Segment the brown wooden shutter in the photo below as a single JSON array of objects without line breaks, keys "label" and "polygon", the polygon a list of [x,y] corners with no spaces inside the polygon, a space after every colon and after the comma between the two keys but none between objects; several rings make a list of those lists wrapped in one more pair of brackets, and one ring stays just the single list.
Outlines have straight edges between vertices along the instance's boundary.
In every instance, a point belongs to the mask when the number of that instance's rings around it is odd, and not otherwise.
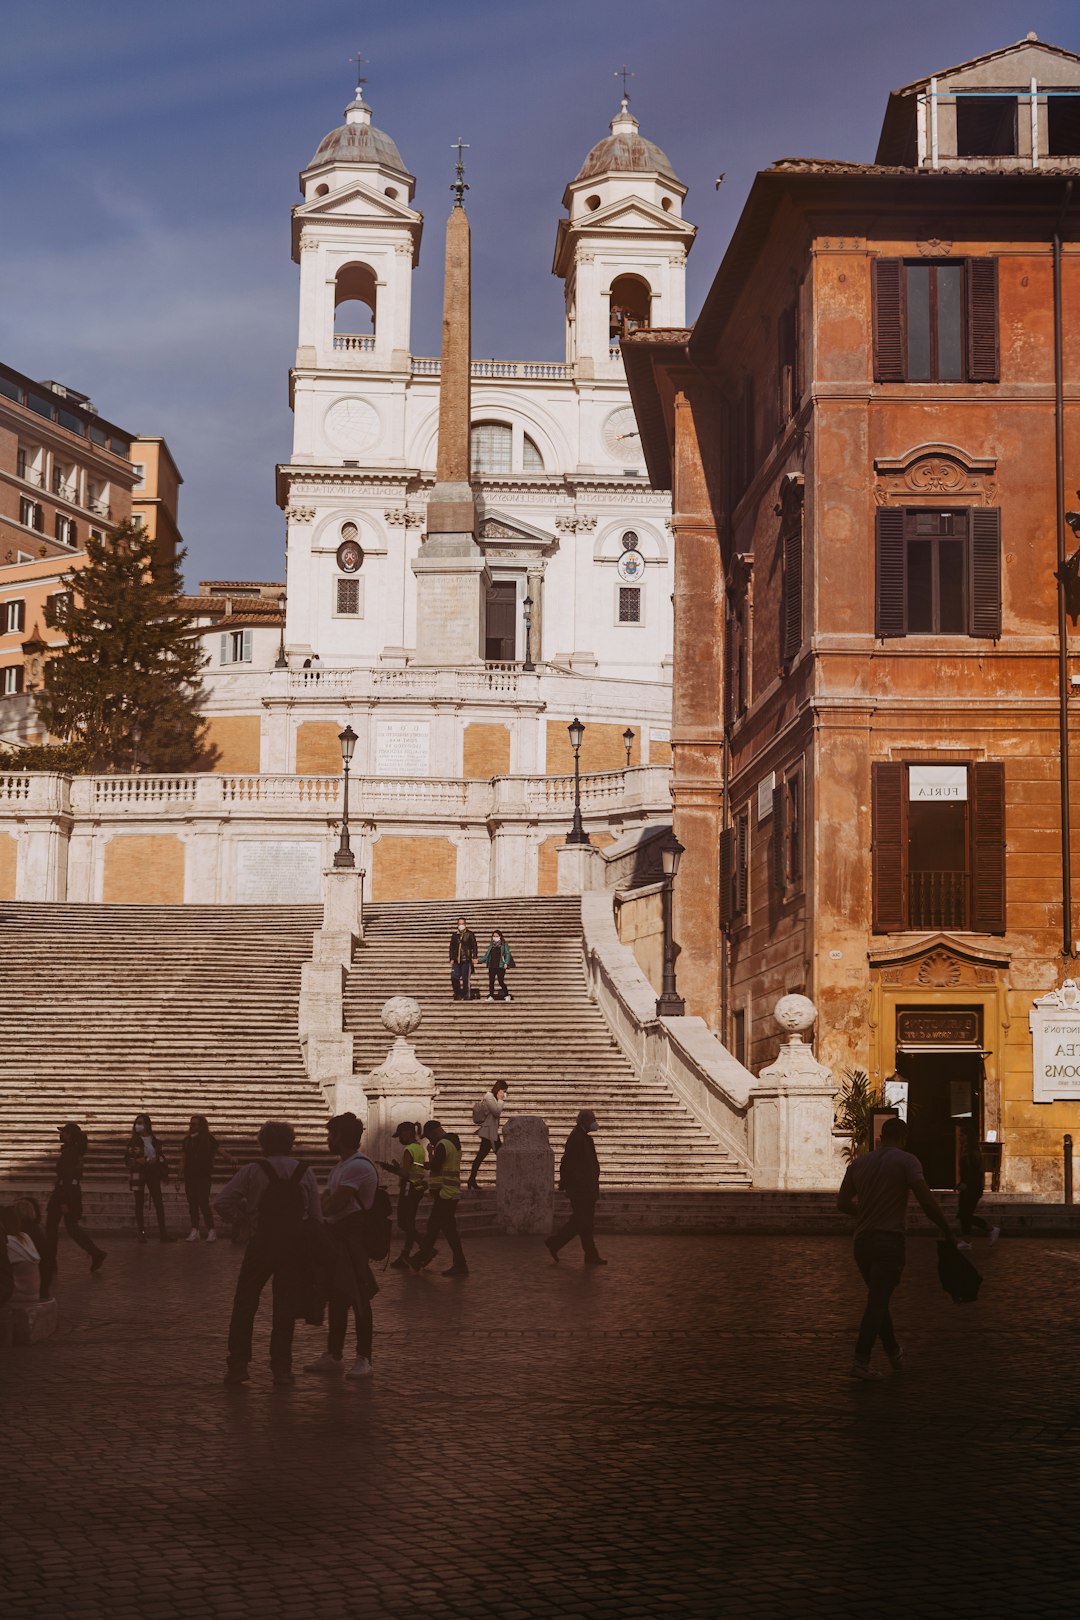
[{"label": "brown wooden shutter", "polygon": [[873,346],[874,380],[879,381],[903,381],[906,377],[906,361],[903,326],[903,288],[904,262],[897,258],[878,258],[873,261]]},{"label": "brown wooden shutter", "polygon": [[968,380],[974,382],[995,382],[999,380],[998,266],[996,257],[969,258],[966,263]]},{"label": "brown wooden shutter", "polygon": [[734,614],[729,606],[725,616],[725,628],[726,638],[724,668],[725,675],[724,712],[726,723],[731,726],[736,717],[737,644],[736,623]]},{"label": "brown wooden shutter", "polygon": [[785,789],[783,783],[777,783],[772,789],[772,830],[771,853],[771,876],[774,889],[782,897],[785,889],[786,871]]},{"label": "brown wooden shutter", "polygon": [[1002,934],[1006,931],[1005,872],[1005,790],[1004,765],[999,762],[981,762],[971,768],[972,788],[972,870],[971,925],[974,932]]},{"label": "brown wooden shutter", "polygon": [[879,933],[904,931],[906,925],[906,862],[904,849],[906,768],[902,763],[877,762],[872,765],[872,876],[873,931]]},{"label": "brown wooden shutter", "polygon": [[906,635],[906,551],[904,535],[904,510],[900,508],[878,508],[875,517],[875,635],[880,638]]},{"label": "brown wooden shutter", "polygon": [[971,509],[970,517],[971,594],[970,633],[975,636],[999,639],[1001,635],[1002,606],[1001,595],[1001,509],[983,507]]},{"label": "brown wooden shutter", "polygon": [[783,538],[782,620],[782,660],[789,665],[797,656],[802,643],[802,525],[798,513],[789,523]]},{"label": "brown wooden shutter", "polygon": [[736,824],[734,909],[736,916],[744,916],[748,907],[749,867],[749,817],[745,813],[739,816]]},{"label": "brown wooden shutter", "polygon": [[729,827],[721,831],[719,843],[719,910],[721,926],[729,927],[733,918],[733,904],[734,843],[735,837],[734,829]]}]

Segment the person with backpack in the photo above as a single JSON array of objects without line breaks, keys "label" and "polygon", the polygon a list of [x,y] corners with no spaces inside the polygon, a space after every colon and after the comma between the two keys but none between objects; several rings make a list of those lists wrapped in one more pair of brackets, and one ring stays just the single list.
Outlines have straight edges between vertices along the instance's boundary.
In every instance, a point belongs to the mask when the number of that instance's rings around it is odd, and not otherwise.
[{"label": "person with backpack", "polygon": [[274,1384],[292,1384],[292,1347],[297,1300],[312,1222],[321,1224],[322,1216],[315,1174],[292,1154],[295,1134],[290,1123],[268,1120],[259,1131],[258,1144],[263,1157],[242,1167],[213,1200],[217,1214],[228,1223],[246,1215],[253,1227],[237,1280],[228,1335],[227,1385],[247,1383],[254,1323],[265,1284],[273,1281],[270,1361]]},{"label": "person with backpack", "polygon": [[468,1190],[479,1190],[477,1176],[479,1169],[489,1152],[493,1152],[497,1155],[502,1145],[500,1130],[500,1118],[508,1088],[507,1082],[499,1081],[473,1106],[472,1115],[474,1124],[478,1127],[480,1144],[471,1167],[467,1184]]},{"label": "person with backpack", "polygon": [[426,1187],[425,1150],[423,1143],[419,1140],[421,1128],[418,1123],[402,1122],[392,1134],[402,1147],[402,1159],[398,1165],[381,1160],[381,1167],[399,1177],[399,1192],[397,1212],[397,1225],[404,1238],[404,1244],[400,1254],[391,1264],[391,1269],[407,1271],[412,1250],[420,1247],[421,1242],[417,1228],[417,1218]]},{"label": "person with backpack", "polygon": [[[372,1376],[373,1319],[371,1301],[378,1290],[369,1262],[372,1246],[372,1225],[383,1217],[375,1208],[380,1189],[376,1164],[359,1150],[364,1128],[354,1112],[332,1117],[327,1126],[328,1148],[340,1156],[322,1196],[322,1212],[333,1246],[328,1311],[327,1351],[304,1368],[306,1372],[340,1377],[344,1370],[343,1358],[350,1306],[355,1319],[356,1359],[344,1376],[354,1380]],[[389,1234],[387,1230],[385,1247],[380,1258],[389,1250]],[[374,1247],[382,1247],[381,1234],[376,1235]]]},{"label": "person with backpack", "polygon": [[440,1235],[444,1237],[450,1247],[453,1263],[443,1276],[467,1276],[469,1272],[456,1226],[456,1210],[460,1195],[461,1144],[457,1135],[446,1131],[438,1120],[430,1120],[424,1125],[423,1135],[431,1147],[428,1183],[433,1202],[422,1245],[408,1263],[418,1273],[434,1256]]},{"label": "person with backpack", "polygon": [[517,966],[503,934],[499,931],[495,931],[481,959],[482,964],[487,967],[489,988],[487,998],[490,1003],[496,1000],[495,989],[497,979],[501,992],[499,999],[512,1002],[513,998],[506,986],[506,971]]}]

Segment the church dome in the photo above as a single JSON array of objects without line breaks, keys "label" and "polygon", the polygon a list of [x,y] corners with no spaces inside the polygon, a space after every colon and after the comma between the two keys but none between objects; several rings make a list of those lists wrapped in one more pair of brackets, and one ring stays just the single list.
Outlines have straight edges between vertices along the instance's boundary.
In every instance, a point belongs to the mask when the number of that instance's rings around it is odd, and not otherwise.
[{"label": "church dome", "polygon": [[311,161],[307,167],[311,169],[324,164],[342,164],[347,163],[374,164],[393,169],[407,176],[409,172],[392,137],[371,124],[371,111],[358,91],[357,98],[345,109],[345,123],[328,133],[319,144]]},{"label": "church dome", "polygon": [[675,173],[670,161],[661,148],[638,134],[638,122],[629,111],[625,100],[610,126],[611,134],[597,143],[588,154],[576,178],[577,182],[598,178],[608,173],[661,173],[675,180]]}]

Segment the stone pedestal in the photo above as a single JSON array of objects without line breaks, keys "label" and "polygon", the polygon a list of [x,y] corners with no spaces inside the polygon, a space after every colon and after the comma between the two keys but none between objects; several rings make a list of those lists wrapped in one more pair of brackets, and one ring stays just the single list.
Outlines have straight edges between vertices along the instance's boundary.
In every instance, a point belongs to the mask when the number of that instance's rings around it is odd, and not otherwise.
[{"label": "stone pedestal", "polygon": [[432,1116],[435,1086],[433,1070],[422,1064],[408,1038],[422,1022],[422,1008],[412,997],[397,996],[384,1003],[381,1016],[382,1025],[396,1037],[385,1061],[368,1074],[364,1083],[367,1104],[364,1152],[372,1159],[385,1161],[400,1158],[400,1149],[392,1135],[399,1124],[409,1121],[422,1124]]},{"label": "stone pedestal", "polygon": [[833,1131],[836,1084],[832,1071],[818,1062],[804,1036],[816,1023],[816,1007],[805,995],[786,995],[777,1002],[774,1015],[785,1037],[776,1061],[761,1071],[756,1085],[749,1090],[753,1185],[760,1188],[805,1189],[830,1187],[836,1182],[839,1162]]},{"label": "stone pedestal", "polygon": [[508,1119],[503,1133],[504,1144],[496,1158],[496,1193],[497,1219],[501,1228],[509,1232],[547,1235],[552,1231],[554,1211],[554,1154],[550,1144],[548,1128],[542,1120],[532,1117],[519,1116]]},{"label": "stone pedestal", "polygon": [[557,890],[559,894],[581,894],[604,886],[603,881],[604,874],[599,850],[592,845],[574,844],[562,844],[557,847]]},{"label": "stone pedestal", "polygon": [[[362,1118],[362,1109],[339,1100],[342,1095],[353,1095],[353,1036],[344,1029],[343,994],[346,974],[351,964],[355,945],[362,937],[362,914],[361,873],[354,869],[328,869],[323,872],[323,924],[314,934],[312,960],[302,965],[298,1021],[298,1032],[308,1075],[320,1084],[329,1105],[336,1113],[352,1109]],[[358,1096],[363,1103],[362,1085]]]},{"label": "stone pedestal", "polygon": [[[451,555],[435,549],[436,542],[428,541],[411,565],[417,580],[416,663],[457,667],[481,664],[486,612],[486,595],[491,582],[484,557],[469,535],[459,536],[461,555]],[[451,537],[439,537],[448,547]]]},{"label": "stone pedestal", "polygon": [[9,1303],[12,1342],[18,1346],[39,1342],[55,1333],[60,1318],[56,1299],[42,1300],[34,1298],[28,1299],[15,1295]]},{"label": "stone pedestal", "polygon": [[323,919],[321,933],[335,942],[342,934],[348,934],[354,943],[363,939],[362,898],[362,875],[359,869],[346,869],[330,868],[323,871]]}]

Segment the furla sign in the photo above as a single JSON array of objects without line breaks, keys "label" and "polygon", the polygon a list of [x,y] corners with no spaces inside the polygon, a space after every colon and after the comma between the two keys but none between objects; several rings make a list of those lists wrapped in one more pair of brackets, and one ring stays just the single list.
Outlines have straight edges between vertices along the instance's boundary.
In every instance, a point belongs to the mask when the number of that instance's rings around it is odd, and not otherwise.
[{"label": "furla sign", "polygon": [[1061,987],[1036,1000],[1029,1016],[1033,1045],[1033,1100],[1037,1103],[1047,1103],[1057,1100],[1080,1100],[1080,987],[1073,979],[1066,979]]}]

